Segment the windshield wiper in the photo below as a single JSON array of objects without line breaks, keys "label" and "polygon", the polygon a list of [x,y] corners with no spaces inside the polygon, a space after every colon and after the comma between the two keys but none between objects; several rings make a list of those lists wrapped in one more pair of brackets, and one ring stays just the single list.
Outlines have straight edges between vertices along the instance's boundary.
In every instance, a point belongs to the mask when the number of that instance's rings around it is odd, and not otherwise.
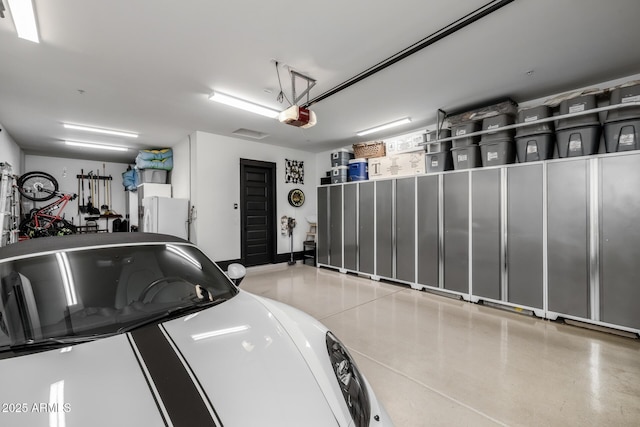
[{"label": "windshield wiper", "polygon": [[113,334],[99,334],[95,335],[88,335],[68,337],[52,337],[36,340],[27,340],[21,343],[4,346],[0,351],[8,351],[6,350],[15,351],[49,348],[56,348],[62,346],[67,346],[92,341]]},{"label": "windshield wiper", "polygon": [[117,330],[117,334],[128,332],[144,326],[164,320],[170,320],[181,315],[202,310],[206,308],[214,306],[226,301],[228,298],[220,297],[213,300],[203,300],[198,302],[171,308],[161,312],[154,316],[148,317],[140,321],[127,326],[122,327]]}]

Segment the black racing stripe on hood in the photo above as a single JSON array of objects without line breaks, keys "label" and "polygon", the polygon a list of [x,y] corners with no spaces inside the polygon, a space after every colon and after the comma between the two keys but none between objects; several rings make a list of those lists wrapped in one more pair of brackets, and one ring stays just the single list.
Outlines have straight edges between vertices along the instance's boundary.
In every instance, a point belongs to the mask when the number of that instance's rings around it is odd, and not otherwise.
[{"label": "black racing stripe on hood", "polygon": [[202,396],[196,387],[185,367],[158,325],[151,325],[131,332],[131,336],[138,350],[156,388],[172,424],[176,427],[188,427],[197,426],[202,427],[217,426]]}]

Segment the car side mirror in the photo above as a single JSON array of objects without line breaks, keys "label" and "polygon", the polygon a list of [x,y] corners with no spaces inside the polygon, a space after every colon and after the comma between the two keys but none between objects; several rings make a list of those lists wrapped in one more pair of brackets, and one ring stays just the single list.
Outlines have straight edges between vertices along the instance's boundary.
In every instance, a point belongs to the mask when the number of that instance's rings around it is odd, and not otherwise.
[{"label": "car side mirror", "polygon": [[236,286],[239,286],[246,274],[246,268],[241,264],[237,263],[233,263],[229,265],[226,273],[230,280],[232,280]]}]

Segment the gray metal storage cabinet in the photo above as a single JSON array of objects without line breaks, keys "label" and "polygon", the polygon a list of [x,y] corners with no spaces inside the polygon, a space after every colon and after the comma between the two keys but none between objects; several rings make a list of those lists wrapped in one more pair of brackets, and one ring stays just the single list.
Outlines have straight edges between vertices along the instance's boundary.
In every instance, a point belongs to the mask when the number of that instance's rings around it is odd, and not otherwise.
[{"label": "gray metal storage cabinet", "polygon": [[444,275],[444,289],[464,293],[469,293],[469,172],[444,174]]},{"label": "gray metal storage cabinet", "polygon": [[433,175],[431,176],[422,176],[417,179],[417,207],[418,211],[417,224],[418,246],[418,276],[417,281],[421,284],[436,287],[441,285],[439,277],[440,269],[439,263],[440,255],[440,231],[439,212],[440,204],[439,187],[442,176]]},{"label": "gray metal storage cabinet", "polygon": [[636,190],[640,177],[640,152],[619,152],[586,157],[501,166],[493,168],[446,172],[421,176],[318,187],[318,265],[369,274],[374,279],[384,278],[404,282],[417,289],[435,289],[462,296],[465,300],[497,303],[517,309],[530,309],[537,315],[552,319],[562,317],[640,333],[640,220],[640,193]]},{"label": "gray metal storage cabinet", "polygon": [[600,225],[601,229],[600,242],[601,253],[600,284],[600,321],[640,329],[640,247],[640,193],[637,186],[640,181],[639,155],[605,158],[601,159],[601,170],[602,188]]},{"label": "gray metal storage cabinet", "polygon": [[508,295],[507,302],[538,308],[543,308],[544,257],[544,247],[543,220],[544,216],[543,201],[543,164],[537,164],[507,168],[507,252]]},{"label": "gray metal storage cabinet", "polygon": [[329,188],[331,187],[323,186],[317,188],[317,223],[318,227],[317,242],[317,262],[320,264],[329,265],[329,232],[328,234],[329,226]]},{"label": "gray metal storage cabinet", "polygon": [[337,185],[335,186],[329,186],[329,193],[330,239],[329,264],[335,267],[343,268],[343,223],[342,219],[343,207],[343,185]]},{"label": "gray metal storage cabinet", "polygon": [[358,267],[357,263],[358,259],[358,243],[357,239],[358,235],[357,221],[358,201],[358,188],[357,184],[346,184],[344,187],[344,268],[353,271],[357,271]]},{"label": "gray metal storage cabinet", "polygon": [[500,169],[473,171],[472,177],[472,294],[497,300],[502,298],[501,285],[501,202],[500,198],[501,184]]},{"label": "gray metal storage cabinet", "polygon": [[396,180],[395,205],[395,237],[396,235],[395,273],[394,278],[408,282],[415,282],[416,278],[415,269],[415,250],[416,234],[415,219],[416,193],[415,178],[411,177]]},{"label": "gray metal storage cabinet", "polygon": [[589,177],[587,160],[549,163],[548,168],[548,302],[550,311],[586,318],[590,317],[589,268],[590,264],[588,230],[589,196],[588,191]]},{"label": "gray metal storage cabinet", "polygon": [[376,194],[375,192],[376,205],[376,275],[387,278],[393,278],[393,262],[395,247],[393,234],[394,230],[393,205],[394,199],[394,188],[395,180],[386,180],[382,181],[376,181]]},{"label": "gray metal storage cabinet", "polygon": [[373,275],[375,272],[375,243],[374,239],[375,235],[375,225],[374,221],[375,215],[374,211],[375,207],[374,200],[375,186],[375,182],[362,182],[358,184],[359,188],[359,208],[358,219],[359,231],[358,235],[359,245],[359,271]]}]

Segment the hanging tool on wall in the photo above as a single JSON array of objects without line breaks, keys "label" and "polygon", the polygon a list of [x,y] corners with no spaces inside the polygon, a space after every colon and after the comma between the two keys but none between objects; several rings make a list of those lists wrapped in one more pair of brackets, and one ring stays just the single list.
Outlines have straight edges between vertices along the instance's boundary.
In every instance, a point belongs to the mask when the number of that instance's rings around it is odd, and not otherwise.
[{"label": "hanging tool on wall", "polygon": [[99,187],[97,187],[97,181],[98,183],[97,176],[92,172],[94,171],[89,171],[88,176],[90,192],[89,202],[87,204],[87,213],[94,215],[99,215],[100,211],[99,210],[94,203],[96,198],[98,195]]},{"label": "hanging tool on wall", "polygon": [[80,174],[81,186],[80,199],[82,199],[82,203],[79,207],[80,214],[81,213],[87,213],[88,209],[87,205],[85,201],[85,180],[86,178],[84,174],[84,170],[82,168],[81,171],[81,176]]},{"label": "hanging tool on wall", "polygon": [[99,168],[94,175],[94,187],[96,195],[95,205],[96,207],[97,214],[100,214],[100,209],[99,211],[100,203],[100,199],[99,174]]},{"label": "hanging tool on wall", "polygon": [[105,163],[103,163],[103,175],[101,178],[103,181],[103,192],[104,198],[103,203],[101,206],[101,210],[105,212],[109,210],[109,203],[107,197],[107,187],[106,170]]},{"label": "hanging tool on wall", "polygon": [[110,212],[112,213],[115,212],[111,209],[112,205],[112,194],[111,189],[112,181],[112,177],[110,174],[107,180],[107,184],[108,200],[108,204],[110,208]]},{"label": "hanging tool on wall", "polygon": [[[79,217],[81,212],[80,205],[80,198],[79,196],[77,199],[77,213]],[[79,178],[78,180],[78,189],[76,195],[77,193],[80,197],[80,192],[81,183]]]},{"label": "hanging tool on wall", "polygon": [[87,203],[86,207],[87,213],[92,214],[93,208],[93,186],[92,171],[89,171],[87,177],[88,178],[89,194]]}]

